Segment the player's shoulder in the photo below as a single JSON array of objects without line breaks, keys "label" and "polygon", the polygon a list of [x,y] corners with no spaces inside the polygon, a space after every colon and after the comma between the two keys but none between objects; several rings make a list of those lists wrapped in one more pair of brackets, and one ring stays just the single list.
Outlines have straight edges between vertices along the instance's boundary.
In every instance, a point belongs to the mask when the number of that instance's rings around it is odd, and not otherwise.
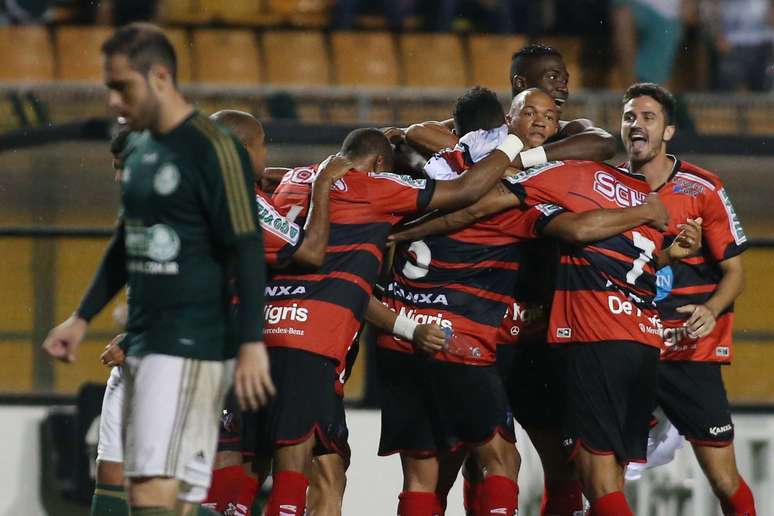
[{"label": "player's shoulder", "polygon": [[716,174],[694,164],[681,160],[677,160],[677,169],[674,175],[673,181],[677,182],[681,181],[686,182],[690,182],[703,187],[711,191],[719,190],[723,188],[723,181]]},{"label": "player's shoulder", "polygon": [[287,171],[283,176],[280,182],[280,185],[288,185],[292,184],[301,185],[311,185],[314,181],[318,171],[319,164],[310,164],[312,165],[301,166],[289,169]]},{"label": "player's shoulder", "polygon": [[245,152],[240,144],[233,134],[223,127],[217,124],[201,113],[197,112],[191,116],[186,125],[186,140],[187,150],[198,158],[210,158],[215,159],[225,164],[240,152]]}]

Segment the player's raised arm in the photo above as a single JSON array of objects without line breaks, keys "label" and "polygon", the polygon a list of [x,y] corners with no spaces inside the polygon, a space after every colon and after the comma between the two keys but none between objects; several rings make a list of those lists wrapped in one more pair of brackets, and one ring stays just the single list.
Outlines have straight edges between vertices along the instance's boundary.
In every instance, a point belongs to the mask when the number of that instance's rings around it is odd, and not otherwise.
[{"label": "player's raised arm", "polygon": [[127,282],[125,239],[125,231],[123,219],[119,219],[117,227],[89,287],[84,295],[76,312],[49,333],[43,344],[43,348],[53,357],[67,362],[73,362],[76,357],[76,352],[86,332],[89,323],[93,317],[99,313]]},{"label": "player's raised arm", "polygon": [[427,156],[432,155],[444,149],[453,147],[459,142],[459,137],[451,131],[449,127],[442,122],[429,121],[410,125],[406,131],[405,136],[406,142],[413,148]]},{"label": "player's raised arm", "polygon": [[319,268],[323,264],[330,234],[329,211],[329,196],[331,188],[334,182],[345,175],[352,167],[352,162],[340,155],[330,157],[321,164],[320,171],[314,181],[312,193],[312,200],[307,224],[304,231],[304,237],[299,247],[291,257],[292,262],[310,268]]},{"label": "player's raised arm", "polygon": [[668,227],[669,214],[657,194],[653,193],[649,195],[645,203],[634,207],[613,209],[597,209],[579,213],[565,212],[552,219],[544,228],[543,234],[566,242],[575,245],[580,245],[609,238],[642,225],[652,226],[663,231]]}]

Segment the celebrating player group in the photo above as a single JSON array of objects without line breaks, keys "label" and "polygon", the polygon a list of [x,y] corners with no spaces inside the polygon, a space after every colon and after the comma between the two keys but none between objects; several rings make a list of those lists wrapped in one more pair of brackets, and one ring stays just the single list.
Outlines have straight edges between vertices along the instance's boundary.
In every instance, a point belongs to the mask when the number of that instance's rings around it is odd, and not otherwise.
[{"label": "celebrating player group", "polygon": [[[352,130],[335,156],[294,170],[267,168],[264,128],[252,115],[229,109],[204,117],[178,92],[175,51],[161,30],[145,23],[119,28],[101,47],[110,105],[127,125],[113,146],[122,206],[116,231],[91,284],[73,315],[51,331],[43,346],[53,357],[72,362],[90,321],[126,285],[129,291],[126,330],[107,347],[101,359],[113,368],[103,404],[92,515],[252,514],[255,494],[269,475],[273,482],[264,515],[340,515],[350,455],[342,391],[365,323],[377,332],[375,361],[381,387],[382,421],[378,455],[400,454],[404,486],[396,498],[398,516],[435,516],[445,514],[447,493],[462,469],[467,515],[515,515],[518,511],[519,458],[513,419],[524,427],[540,455],[545,477],[541,516],[619,516],[633,514],[623,493],[626,465],[648,461],[648,431],[672,426],[688,440],[726,515],[755,516],[753,495],[735,467],[731,414],[719,367],[732,359],[733,304],[745,285],[741,259],[747,239],[720,178],[667,152],[675,131],[675,99],[662,85],[633,83],[623,95],[620,130],[627,161],[612,165],[616,139],[587,119],[561,120],[570,80],[559,50],[534,44],[515,52],[508,74],[513,97],[507,114],[494,93],[478,86],[461,94],[448,121],[418,123],[409,127]],[[393,507],[374,507],[372,514],[395,514]]]}]

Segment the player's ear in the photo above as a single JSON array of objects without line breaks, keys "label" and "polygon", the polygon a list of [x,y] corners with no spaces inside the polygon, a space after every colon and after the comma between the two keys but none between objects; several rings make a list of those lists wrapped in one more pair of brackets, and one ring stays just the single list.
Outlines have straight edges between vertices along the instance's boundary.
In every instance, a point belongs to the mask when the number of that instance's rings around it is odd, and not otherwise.
[{"label": "player's ear", "polygon": [[664,141],[667,142],[671,141],[676,131],[676,129],[675,125],[667,125],[665,128],[663,138]]},{"label": "player's ear", "polygon": [[515,95],[518,92],[523,91],[527,87],[526,83],[526,79],[522,76],[518,74],[514,74],[511,79],[512,91]]}]

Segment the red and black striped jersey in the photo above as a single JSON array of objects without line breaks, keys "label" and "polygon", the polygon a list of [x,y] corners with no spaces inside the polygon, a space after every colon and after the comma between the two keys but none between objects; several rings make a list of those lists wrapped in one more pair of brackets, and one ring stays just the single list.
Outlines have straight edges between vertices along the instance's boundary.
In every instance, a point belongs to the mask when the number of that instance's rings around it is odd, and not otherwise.
[{"label": "red and black striped jersey", "polygon": [[[512,298],[522,258],[522,243],[536,237],[544,225],[563,210],[559,207],[546,205],[527,210],[516,209],[497,214],[449,235],[433,236],[403,247],[396,253],[391,280],[386,289],[383,301],[389,308],[410,318],[421,324],[435,323],[452,331],[456,340],[464,342],[470,353],[460,354],[440,352],[434,358],[446,361],[478,365],[494,363],[497,333],[507,309],[512,303]],[[426,165],[425,172],[433,178],[448,180],[453,179],[473,165],[473,159],[464,145],[437,153]],[[414,352],[411,343],[391,335],[379,335],[377,345],[406,353]]]},{"label": "red and black striped jersey", "polygon": [[664,346],[661,359],[721,362],[731,362],[732,356],[733,304],[719,315],[713,332],[704,338],[696,339],[689,337],[683,324],[690,314],[683,314],[676,311],[678,307],[691,304],[703,304],[713,295],[723,274],[717,263],[743,253],[747,246],[747,238],[721,179],[712,173],[692,164],[674,158],[675,162],[672,174],[664,185],[657,190],[670,214],[670,225],[665,236],[667,246],[679,232],[676,225],[690,218],[702,217],[702,255],[681,261],[659,271],[657,304],[664,327]]},{"label": "red and black striped jersey", "polygon": [[302,228],[282,215],[273,204],[269,196],[256,188],[256,198],[258,209],[258,218],[263,235],[264,251],[267,264],[271,266],[286,262],[300,246],[303,238],[303,232]]},{"label": "red and black striped jersey", "polygon": [[[421,324],[437,324],[453,331],[456,339],[462,339],[472,352],[463,355],[444,352],[435,353],[434,359],[473,365],[487,365],[495,362],[496,336],[507,308],[512,302],[515,285],[518,280],[523,249],[520,243],[538,236],[542,226],[564,210],[556,206],[541,205],[528,210],[512,209],[484,219],[471,226],[447,235],[433,236],[403,247],[396,253],[392,278],[385,291],[383,301],[389,308],[410,318]],[[391,335],[380,335],[376,341],[379,346],[413,354],[412,343]]]},{"label": "red and black striped jersey", "polygon": [[497,345],[542,343],[546,342],[551,304],[554,294],[555,278],[559,261],[559,244],[554,239],[540,238],[520,244],[523,246],[521,268],[529,273],[520,276],[513,295],[513,303],[509,306],[497,336]]},{"label": "red and black striped jersey", "polygon": [[[656,294],[656,253],[662,248],[663,234],[650,227],[640,226],[617,236],[582,246],[563,246],[550,319],[548,340],[552,343],[582,343],[619,340],[634,341],[661,348],[662,328],[654,302]],[[570,211],[581,212],[599,208],[626,208],[644,203],[651,190],[644,177],[603,163],[587,161],[548,162],[503,180],[514,194],[527,204],[555,203]]]},{"label": "red and black striped jersey", "polygon": [[[393,226],[406,216],[424,211],[433,194],[435,181],[387,173],[367,173],[354,170],[333,184],[330,196],[329,216],[331,227],[324,265],[314,273],[290,272],[277,275],[267,283],[264,338],[267,345],[297,348],[333,358],[342,363],[360,327],[382,261],[386,238]],[[316,166],[290,171],[275,192],[273,199],[280,212],[291,218],[291,211],[306,212],[308,205],[309,192],[316,173]]]}]

